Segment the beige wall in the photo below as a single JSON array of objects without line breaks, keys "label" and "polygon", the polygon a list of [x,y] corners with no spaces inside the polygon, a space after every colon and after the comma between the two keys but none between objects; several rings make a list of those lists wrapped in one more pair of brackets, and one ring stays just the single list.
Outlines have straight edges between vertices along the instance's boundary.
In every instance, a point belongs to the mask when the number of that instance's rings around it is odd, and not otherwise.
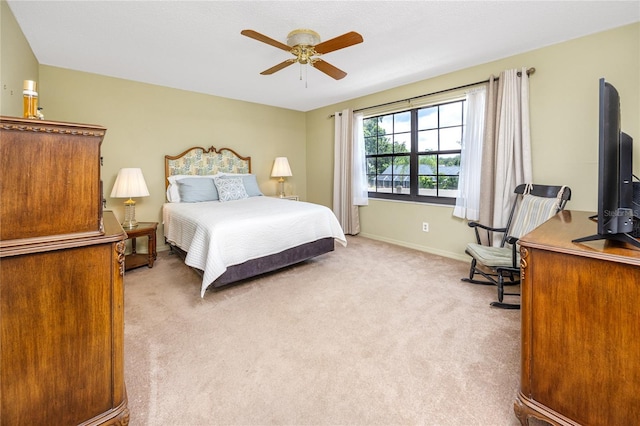
[{"label": "beige wall", "polygon": [[24,80],[38,81],[38,62],[17,23],[13,14],[5,1],[0,1],[0,82],[1,86],[0,95],[0,114],[10,116],[23,116],[22,92]]},{"label": "beige wall", "polygon": [[[307,192],[310,200],[325,204],[332,202],[332,169],[325,165],[331,163],[333,152],[333,121],[328,115],[345,108],[357,109],[429,93],[487,79],[490,74],[498,74],[505,69],[525,67],[536,67],[536,73],[530,77],[530,102],[534,181],[546,184],[566,184],[572,188],[573,196],[568,209],[592,211],[596,209],[597,185],[598,78],[604,77],[615,85],[621,96],[623,130],[635,137],[634,170],[636,175],[640,175],[640,23],[574,40],[474,67],[312,111],[306,114],[307,130]],[[453,217],[451,207],[371,200],[369,206],[360,208],[362,235],[451,257],[465,259],[464,247],[474,237],[465,222]],[[421,232],[421,223],[427,221],[430,225],[430,233]]]},{"label": "beige wall", "polygon": [[164,169],[164,155],[176,155],[193,146],[224,148],[229,147],[241,155],[252,157],[252,171],[256,176],[261,189],[266,194],[276,194],[278,181],[269,177],[275,156],[288,156],[293,176],[286,181],[286,192],[306,197],[306,177],[305,162],[306,154],[304,113],[195,93],[42,65],[40,71],[41,102],[47,120],[72,121],[103,125],[108,129],[102,147],[104,162],[102,173],[108,209],[113,209],[118,217],[123,217],[123,200],[109,197],[118,170],[123,167],[141,167],[152,196],[136,200],[136,219],[161,222],[161,208],[165,198]]}]

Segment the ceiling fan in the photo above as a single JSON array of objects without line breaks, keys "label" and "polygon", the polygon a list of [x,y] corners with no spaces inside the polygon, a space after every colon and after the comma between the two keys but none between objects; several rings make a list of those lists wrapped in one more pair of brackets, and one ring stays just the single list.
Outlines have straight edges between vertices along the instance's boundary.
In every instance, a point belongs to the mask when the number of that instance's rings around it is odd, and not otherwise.
[{"label": "ceiling fan", "polygon": [[294,55],[294,58],[288,59],[260,73],[262,75],[270,75],[285,68],[294,63],[307,64],[317,69],[331,77],[338,80],[343,78],[348,74],[341,70],[318,57],[318,56],[357,44],[363,42],[362,36],[356,32],[350,32],[326,41],[320,42],[320,35],[314,31],[307,29],[297,29],[288,33],[287,40],[287,44],[282,43],[269,37],[252,30],[242,30],[241,34],[248,37],[265,43],[286,51]]}]

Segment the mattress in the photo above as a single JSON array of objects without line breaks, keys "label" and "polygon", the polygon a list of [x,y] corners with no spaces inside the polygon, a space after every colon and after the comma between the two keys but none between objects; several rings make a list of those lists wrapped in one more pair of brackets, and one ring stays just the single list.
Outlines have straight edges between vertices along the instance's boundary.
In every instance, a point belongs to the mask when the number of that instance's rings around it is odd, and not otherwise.
[{"label": "mattress", "polygon": [[347,242],[341,227],[332,211],[326,207],[312,203],[260,196],[225,202],[216,201],[193,203],[166,203],[163,207],[164,234],[167,242],[177,246],[186,252],[185,263],[189,266],[202,270],[201,298],[203,297],[208,286],[231,266],[240,264],[250,260],[276,254],[292,248],[324,238],[332,238],[346,247]]}]

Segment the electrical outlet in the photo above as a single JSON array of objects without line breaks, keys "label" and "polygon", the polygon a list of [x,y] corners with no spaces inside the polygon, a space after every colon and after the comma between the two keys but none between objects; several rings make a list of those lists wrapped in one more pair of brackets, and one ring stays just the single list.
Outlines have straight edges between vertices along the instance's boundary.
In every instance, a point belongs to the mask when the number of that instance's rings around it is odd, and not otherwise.
[{"label": "electrical outlet", "polygon": [[423,232],[429,232],[429,224],[427,222],[423,222],[422,224],[422,228]]}]

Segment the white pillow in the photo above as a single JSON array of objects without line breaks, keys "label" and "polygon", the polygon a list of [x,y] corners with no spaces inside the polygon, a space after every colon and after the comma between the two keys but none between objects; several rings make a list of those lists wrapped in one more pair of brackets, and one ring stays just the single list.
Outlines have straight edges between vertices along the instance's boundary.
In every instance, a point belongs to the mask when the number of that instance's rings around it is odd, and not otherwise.
[{"label": "white pillow", "polygon": [[215,185],[217,188],[219,196],[219,201],[223,202],[248,198],[248,195],[245,189],[242,178],[229,178],[215,177],[214,180]]},{"label": "white pillow", "polygon": [[166,191],[166,197],[168,202],[172,203],[176,203],[180,202],[180,198],[178,185],[176,184],[169,184]]}]

